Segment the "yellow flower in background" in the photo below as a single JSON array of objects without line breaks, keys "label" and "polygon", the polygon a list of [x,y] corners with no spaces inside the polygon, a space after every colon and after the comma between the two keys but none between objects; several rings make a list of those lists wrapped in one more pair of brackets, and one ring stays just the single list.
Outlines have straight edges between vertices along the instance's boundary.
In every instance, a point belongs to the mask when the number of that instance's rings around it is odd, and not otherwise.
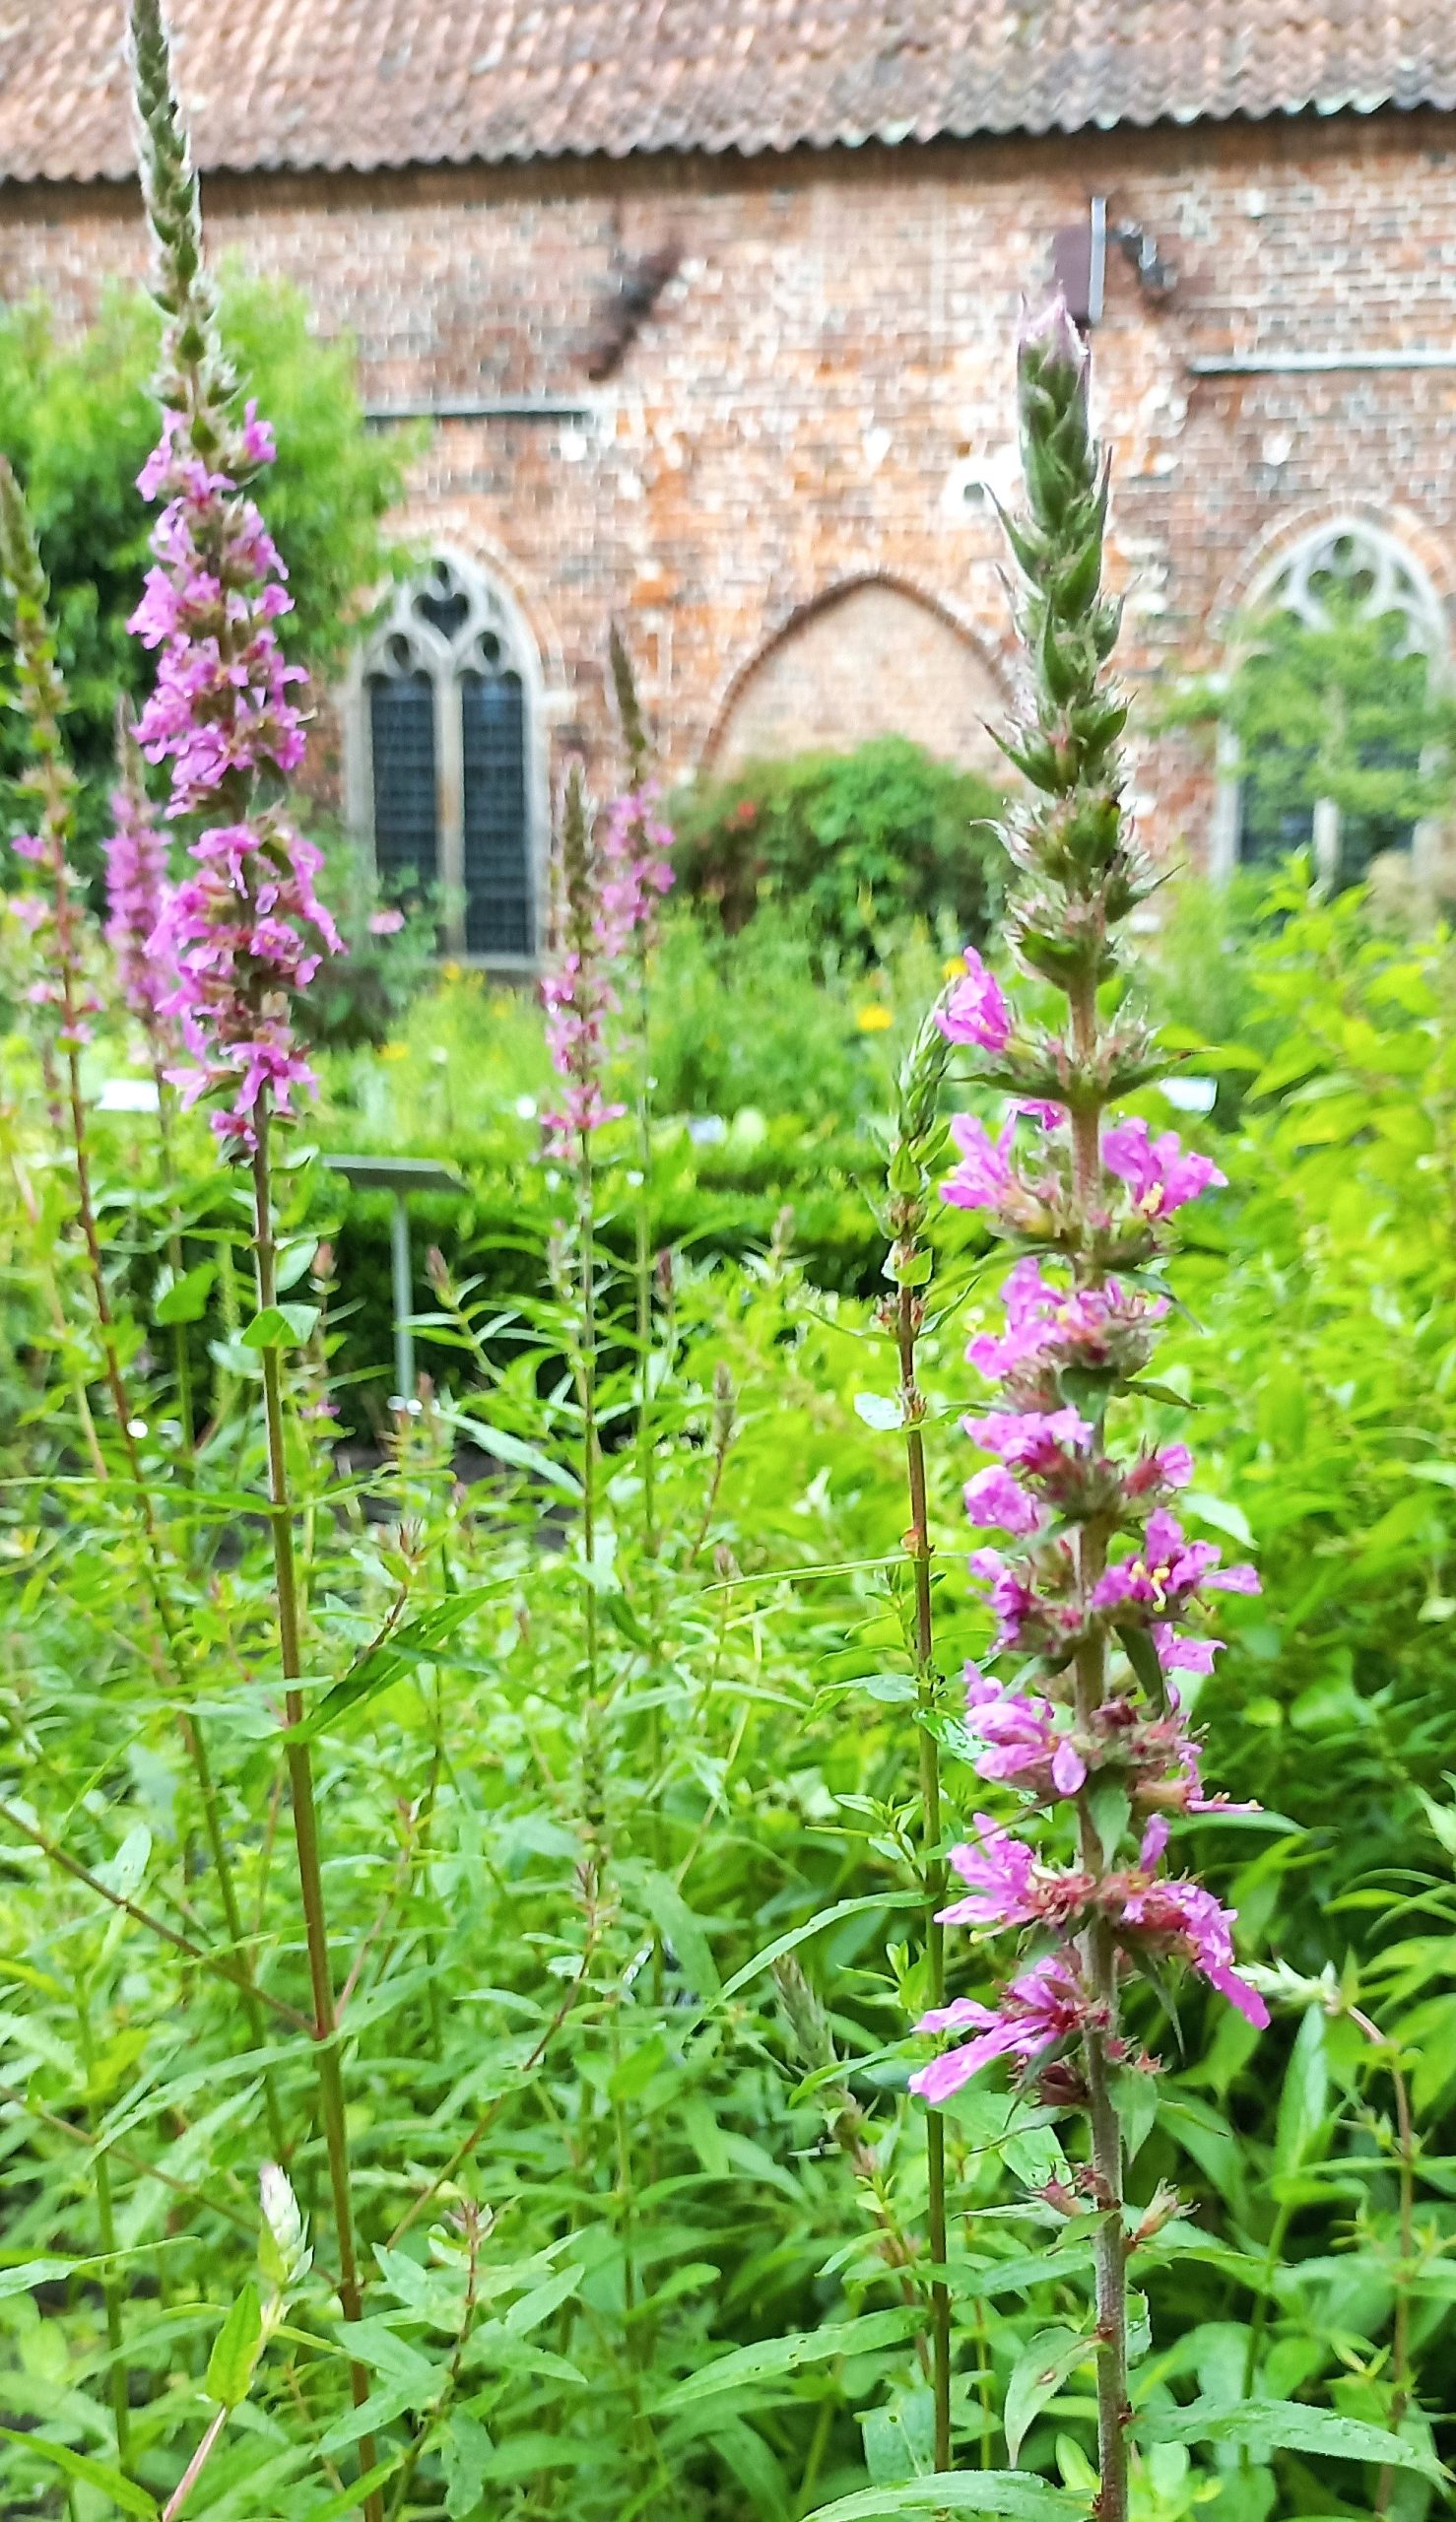
[{"label": "yellow flower in background", "polygon": [[946,961],[943,965],[943,976],[947,981],[966,977],[968,968],[963,956],[954,956]]},{"label": "yellow flower in background", "polygon": [[406,1042],[390,1041],[380,1046],[379,1056],[382,1061],[396,1062],[410,1057],[410,1047]]},{"label": "yellow flower in background", "polygon": [[881,1003],[872,1003],[859,1010],[856,1016],[857,1029],[865,1033],[880,1032],[891,1029],[893,1022],[893,1012]]},{"label": "yellow flower in background", "polygon": [[440,967],[441,978],[450,983],[458,983],[464,976],[464,966],[456,961],[445,961]]}]

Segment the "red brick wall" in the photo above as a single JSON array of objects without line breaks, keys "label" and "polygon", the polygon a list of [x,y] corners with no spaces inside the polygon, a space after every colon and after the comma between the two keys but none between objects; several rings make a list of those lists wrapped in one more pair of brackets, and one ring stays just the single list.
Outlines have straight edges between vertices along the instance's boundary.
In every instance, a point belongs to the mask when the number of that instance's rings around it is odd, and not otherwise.
[{"label": "red brick wall", "polygon": [[[600,730],[602,633],[611,609],[627,618],[678,768],[740,744],[745,710],[796,737],[851,703],[825,689],[836,666],[833,608],[753,665],[793,619],[841,582],[879,577],[926,606],[880,604],[895,628],[892,685],[921,733],[960,753],[1009,654],[1000,533],[982,483],[1001,494],[1013,482],[1011,353],[1021,293],[1043,289],[1053,230],[1084,215],[1091,191],[1154,234],[1177,284],[1154,299],[1114,252],[1096,349],[1097,400],[1116,457],[1115,564],[1129,590],[1127,667],[1142,680],[1217,654],[1209,627],[1245,586],[1264,547],[1337,506],[1364,508],[1412,544],[1446,601],[1456,585],[1456,369],[1198,376],[1187,363],[1236,352],[1408,352],[1456,344],[1456,126],[1440,116],[1388,114],[1013,143],[882,147],[749,163],[726,157],[316,178],[215,178],[206,189],[214,248],[301,285],[324,331],[353,334],[369,403],[539,394],[582,401],[591,421],[443,420],[416,473],[410,522],[472,550],[503,574],[536,631],[557,737]],[[133,195],[98,186],[0,191],[8,294],[45,290],[65,324],[86,319],[108,273],[140,274],[144,251]],[[583,371],[617,257],[668,249],[682,264],[614,378],[592,387]],[[1196,747],[1182,738],[1152,747],[1140,776],[1157,838],[1203,845],[1212,782]],[[889,701],[860,669],[874,608],[841,618],[867,717]]]}]

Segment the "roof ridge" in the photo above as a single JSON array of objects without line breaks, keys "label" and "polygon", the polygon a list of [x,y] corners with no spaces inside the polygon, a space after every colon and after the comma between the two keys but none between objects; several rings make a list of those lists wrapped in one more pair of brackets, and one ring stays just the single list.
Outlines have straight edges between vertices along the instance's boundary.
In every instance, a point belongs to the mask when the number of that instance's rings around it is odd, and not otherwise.
[{"label": "roof ridge", "polygon": [[[197,161],[204,170],[372,168],[674,150],[760,155],[795,148],[1090,128],[1397,105],[1456,106],[1456,11],[1447,0],[433,0],[427,12],[406,0],[172,0],[179,82],[191,107]],[[133,153],[121,40],[125,0],[50,0],[25,11],[13,0],[0,23],[0,181],[126,177]]]}]

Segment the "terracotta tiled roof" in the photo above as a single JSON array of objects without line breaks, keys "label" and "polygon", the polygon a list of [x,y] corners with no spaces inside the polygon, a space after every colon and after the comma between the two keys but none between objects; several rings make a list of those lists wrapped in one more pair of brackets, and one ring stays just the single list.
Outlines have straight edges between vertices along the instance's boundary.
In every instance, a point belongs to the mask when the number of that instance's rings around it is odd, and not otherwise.
[{"label": "terracotta tiled roof", "polygon": [[[173,0],[178,61],[204,167],[349,167],[657,150],[767,152],[794,147],[1186,119],[1456,103],[1456,9],[1451,0]],[[0,179],[119,176],[131,163],[120,41],[124,0],[0,0]]]}]

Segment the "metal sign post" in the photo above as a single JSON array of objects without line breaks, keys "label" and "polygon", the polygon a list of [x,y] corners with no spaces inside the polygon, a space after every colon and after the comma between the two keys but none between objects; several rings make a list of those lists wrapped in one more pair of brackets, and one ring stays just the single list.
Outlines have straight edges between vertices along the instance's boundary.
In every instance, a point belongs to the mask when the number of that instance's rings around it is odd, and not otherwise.
[{"label": "metal sign post", "polygon": [[327,1168],[341,1175],[355,1188],[388,1190],[392,1195],[391,1237],[392,1293],[396,1396],[399,1406],[407,1407],[414,1401],[416,1380],[413,1332],[413,1277],[408,1203],[412,1191],[464,1193],[468,1186],[454,1169],[428,1160],[379,1157],[330,1156],[324,1160]]}]

